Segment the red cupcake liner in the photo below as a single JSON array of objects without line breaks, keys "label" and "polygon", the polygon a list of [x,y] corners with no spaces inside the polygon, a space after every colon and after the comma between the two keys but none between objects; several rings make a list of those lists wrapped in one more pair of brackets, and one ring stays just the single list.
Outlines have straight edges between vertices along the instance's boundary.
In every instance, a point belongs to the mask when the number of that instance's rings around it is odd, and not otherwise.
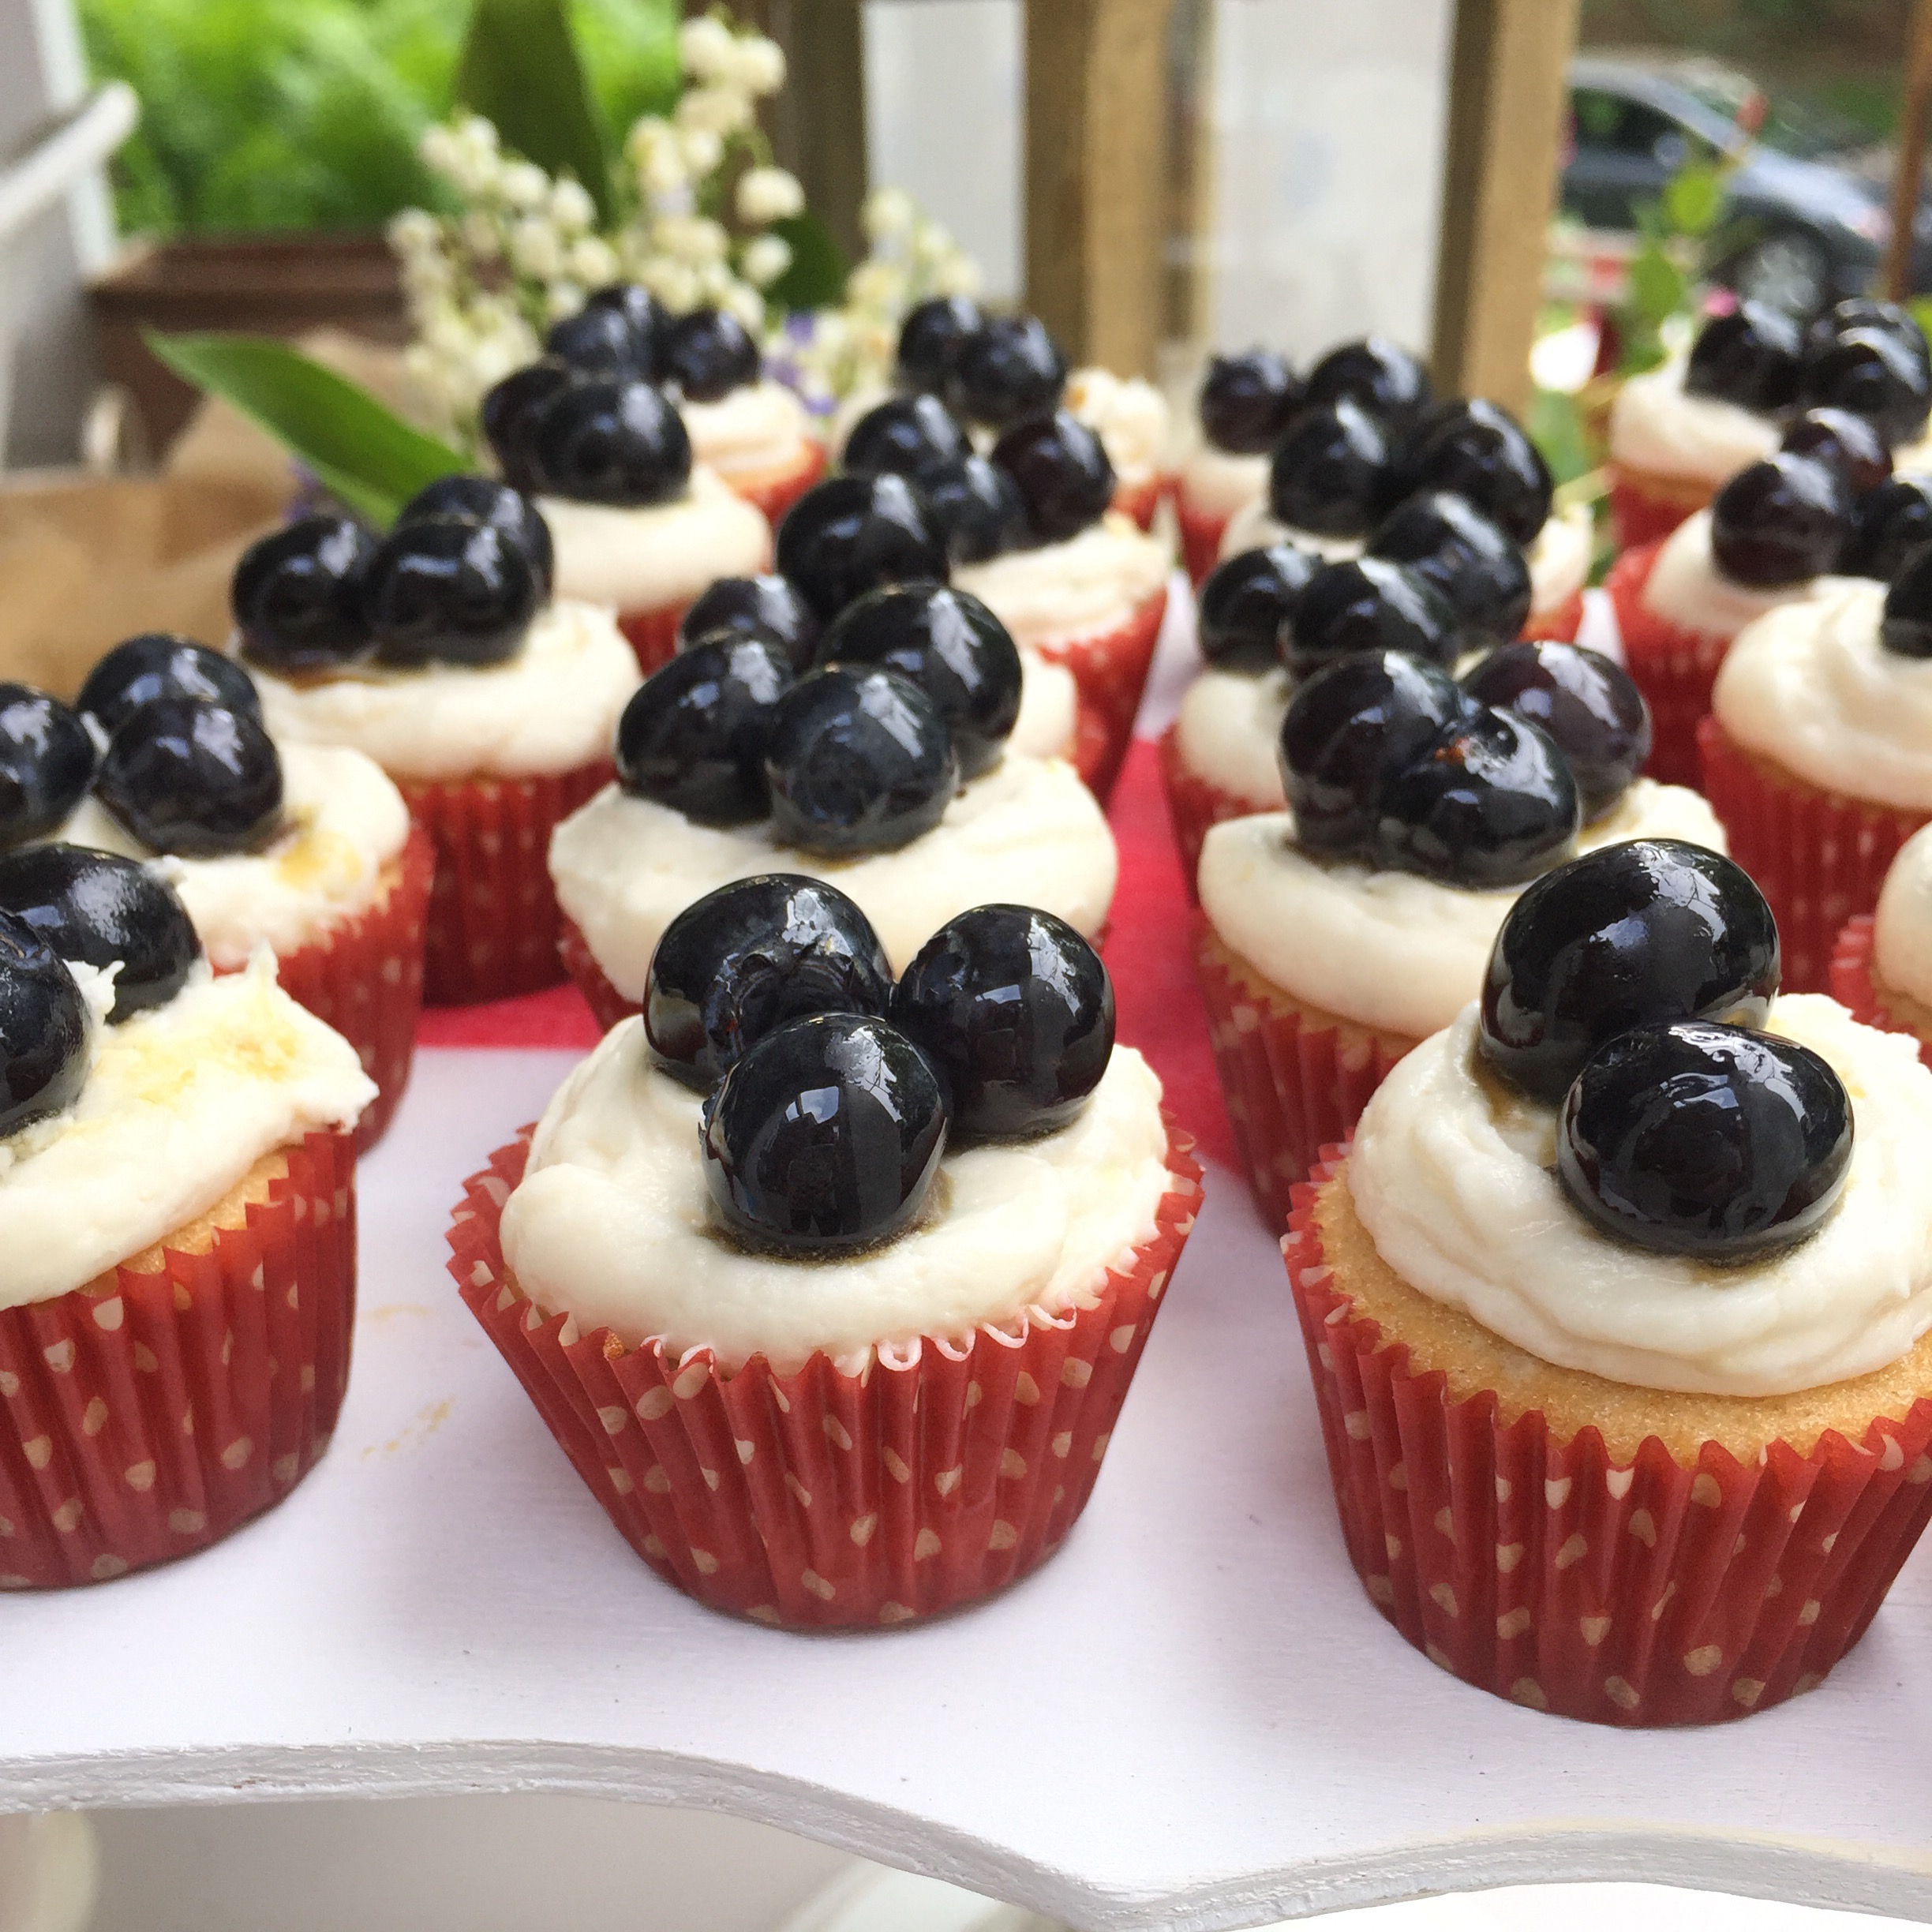
[{"label": "red cupcake liner", "polygon": [[1230,972],[1211,928],[1203,917],[1196,927],[1196,959],[1212,1048],[1236,1150],[1257,1206],[1271,1229],[1286,1226],[1294,1190],[1315,1168],[1326,1148],[1350,1137],[1371,1096],[1415,1043],[1369,1028],[1316,1024],[1305,1013],[1270,1005]]},{"label": "red cupcake liner", "polygon": [[565,969],[584,996],[601,1030],[607,1032],[615,1025],[641,1013],[641,1003],[627,999],[608,979],[597,962],[580,929],[567,915],[560,912],[559,952]]},{"label": "red cupcake liner", "polygon": [[1160,1300],[1192,1228],[1202,1194],[1189,1139],[1170,1125],[1168,1162],[1174,1183],[1160,1205],[1156,1235],[1106,1279],[1095,1307],[882,1350],[865,1373],[843,1374],[823,1353],[781,1376],[759,1357],[726,1376],[706,1348],[673,1358],[658,1343],[627,1350],[604,1328],[585,1335],[567,1316],[544,1317],[507,1278],[498,1237],[501,1206],[525,1170],[529,1130],[469,1182],[450,1231],[451,1271],[462,1294],[618,1530],[653,1571],[710,1608],[775,1625],[817,1629],[874,1627],[934,1616],[977,1600],[1024,1576],[1055,1551],[1086,1503]]},{"label": "red cupcake liner", "polygon": [[1201,849],[1208,831],[1219,822],[1280,807],[1260,804],[1221,788],[1192,771],[1182,761],[1177,726],[1170,726],[1159,741],[1159,762],[1167,804],[1181,859],[1185,890],[1190,904],[1198,904],[1198,869]]},{"label": "red cupcake liner", "polygon": [[1713,633],[1687,629],[1658,616],[1644,605],[1641,596],[1657,560],[1660,546],[1653,545],[1626,552],[1615,562],[1605,582],[1617,617],[1627,668],[1651,707],[1653,747],[1645,771],[1657,781],[1697,788],[1701,780],[1696,738],[1698,724],[1709,713],[1715,680],[1732,639]]},{"label": "red cupcake liner", "polygon": [[1526,621],[1521,635],[1527,640],[1574,642],[1581,625],[1584,610],[1583,594],[1580,588],[1548,612],[1541,613],[1533,610]]},{"label": "red cupcake liner", "polygon": [[1130,485],[1124,483],[1118,485],[1110,507],[1131,519],[1144,532],[1151,529],[1161,500],[1170,488],[1169,479],[1157,473],[1139,483]]},{"label": "red cupcake liner", "polygon": [[1108,797],[1126,756],[1165,612],[1167,593],[1164,586],[1138,606],[1129,622],[1114,631],[1038,646],[1040,657],[1071,670],[1078,687],[1073,761],[1084,781],[1103,803]]},{"label": "red cupcake liner", "polygon": [[1747,1465],[1713,1442],[1686,1468],[1652,1436],[1629,1467],[1616,1467],[1594,1428],[1558,1440],[1539,1411],[1503,1426],[1493,1391],[1452,1403],[1442,1373],[1412,1374],[1406,1347],[1354,1309],[1324,1260],[1313,1204],[1346,1152],[1334,1148],[1295,1197],[1283,1252],[1307,1348],[1344,1537],[1368,1597],[1410,1643],[1466,1683],[1532,1708],[1604,1724],[1649,1727],[1719,1722],[1766,1708],[1815,1687],[1863,1634],[1932,1512],[1932,1402],[1918,1401],[1904,1420],[1876,1420],[1857,1444],[1829,1431],[1807,1455],[1780,1441]]},{"label": "red cupcake liner", "polygon": [[676,653],[679,626],[688,606],[688,601],[660,610],[620,612],[616,620],[619,630],[631,646],[641,669],[646,677],[668,662]]},{"label": "red cupcake liner", "polygon": [[727,476],[723,478],[734,493],[756,506],[774,531],[788,509],[820,479],[826,468],[826,451],[815,440],[807,440],[793,466],[782,470],[763,473],[738,481]]},{"label": "red cupcake liner", "polygon": [[1915,1025],[1896,1016],[1882,1004],[1873,975],[1874,921],[1872,916],[1860,915],[1848,920],[1839,934],[1829,967],[1829,991],[1860,1023],[1883,1030],[1910,1034],[1919,1041],[1922,1061],[1932,1068],[1932,1041]]},{"label": "red cupcake liner", "polygon": [[1621,471],[1612,465],[1609,494],[1609,511],[1614,540],[1621,551],[1659,543],[1712,500],[1715,489],[1688,481],[1674,479],[1669,489],[1646,485],[1638,473]]},{"label": "red cupcake liner", "polygon": [[1183,496],[1176,496],[1176,506],[1183,563],[1193,584],[1197,590],[1211,572],[1219,560],[1220,545],[1231,517],[1230,514],[1208,513],[1189,505]]},{"label": "red cupcake liner", "polygon": [[609,782],[612,767],[601,761],[564,773],[523,779],[477,778],[446,782],[399,781],[414,819],[434,843],[436,863],[429,905],[424,995],[430,1005],[468,1005],[511,997],[560,983],[566,975],[558,951],[560,915],[547,863],[552,829]]},{"label": "red cupcake liner", "polygon": [[1823,991],[1839,932],[1851,917],[1874,912],[1885,878],[1899,849],[1927,817],[1827,793],[1780,773],[1737,747],[1714,717],[1705,720],[1698,733],[1705,790],[1726,833],[1732,856],[1758,884],[1777,919],[1783,957],[1783,987],[1789,991]]},{"label": "red cupcake liner", "polygon": [[206,1253],[167,1252],[159,1271],[118,1268],[110,1291],[82,1290],[0,1312],[0,1589],[59,1587],[105,1581],[207,1548],[284,1498],[325,1451],[339,1415],[349,1371],[355,1296],[354,1142],[350,1133],[317,1133],[286,1150],[290,1170],[265,1203],[247,1207],[245,1228],[219,1230]]}]

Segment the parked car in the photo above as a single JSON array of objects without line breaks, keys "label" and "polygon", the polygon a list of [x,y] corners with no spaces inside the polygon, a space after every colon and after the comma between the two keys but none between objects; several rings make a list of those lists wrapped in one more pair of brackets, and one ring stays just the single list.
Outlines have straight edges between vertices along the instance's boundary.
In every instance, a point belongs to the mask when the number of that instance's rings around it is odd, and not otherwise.
[{"label": "parked car", "polygon": [[[1563,212],[1593,230],[1634,230],[1638,208],[1657,199],[1684,162],[1697,156],[1742,155],[1727,182],[1724,213],[1714,241],[1713,272],[1740,294],[1804,316],[1845,296],[1868,290],[1891,233],[1885,161],[1853,128],[1825,118],[1769,110],[1755,138],[1744,129],[1767,105],[1754,82],[1732,69],[1698,58],[1580,57],[1570,69],[1571,138],[1560,191]],[[1914,224],[1913,288],[1932,290],[1932,202],[1923,202]]]}]

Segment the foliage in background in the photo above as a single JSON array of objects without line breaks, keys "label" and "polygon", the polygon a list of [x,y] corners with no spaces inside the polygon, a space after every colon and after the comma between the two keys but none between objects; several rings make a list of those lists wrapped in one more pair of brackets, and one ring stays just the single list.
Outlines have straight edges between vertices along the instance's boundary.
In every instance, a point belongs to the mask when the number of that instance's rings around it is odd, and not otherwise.
[{"label": "foliage in background", "polygon": [[1629,268],[1630,294],[1613,319],[1618,335],[1619,369],[1633,374],[1659,364],[1667,353],[1663,333],[1672,318],[1694,310],[1699,298],[1693,279],[1721,217],[1724,178],[1738,163],[1735,156],[1727,160],[1689,159],[1673,174],[1660,200],[1637,210],[1639,243]]}]

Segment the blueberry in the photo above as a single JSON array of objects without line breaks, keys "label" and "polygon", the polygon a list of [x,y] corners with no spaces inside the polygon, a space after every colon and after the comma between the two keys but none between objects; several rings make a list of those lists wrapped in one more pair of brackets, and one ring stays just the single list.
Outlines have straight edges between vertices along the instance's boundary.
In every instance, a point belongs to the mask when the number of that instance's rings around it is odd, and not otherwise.
[{"label": "blueberry", "polygon": [[762,636],[782,646],[794,670],[801,672],[811,667],[820,630],[818,620],[796,590],[786,578],[774,573],[754,577],[719,578],[713,582],[687,610],[680,624],[680,649],[700,639],[713,640],[720,631],[733,630]]},{"label": "blueberry", "polygon": [[1204,582],[1198,597],[1198,636],[1206,661],[1222,668],[1261,672],[1286,661],[1292,626],[1305,591],[1321,567],[1321,560],[1288,542],[1239,553],[1219,565]]},{"label": "blueberry", "polygon": [[1368,545],[1369,555],[1407,564],[1443,592],[1462,620],[1468,648],[1511,641],[1519,635],[1529,612],[1532,592],[1529,569],[1522,549],[1495,522],[1460,496],[1436,490],[1419,493],[1398,506],[1376,529]]},{"label": "blueberry", "polygon": [[0,912],[0,1136],[9,1136],[24,1127],[58,1114],[77,1099],[84,1083],[88,1065],[86,1003],[67,965],[26,923],[12,913]]},{"label": "blueberry", "polygon": [[1822,1057],[1797,1043],[1709,1021],[1680,1020],[1638,1028],[1608,1041],[1588,1061],[1565,1097],[1557,1136],[1557,1174],[1567,1194],[1588,1219],[1610,1235],[1647,1249],[1721,1264],[1750,1261],[1795,1245],[1814,1232],[1836,1204],[1848,1181],[1855,1136],[1851,1103],[1841,1080]]},{"label": "blueberry", "polygon": [[1925,335],[1910,311],[1900,305],[1874,298],[1855,297],[1841,301],[1814,321],[1806,335],[1807,357],[1824,354],[1841,335],[1856,330],[1872,330],[1893,337],[1912,359],[1932,369],[1932,356]]},{"label": "blueberry", "polygon": [[848,896],[822,881],[797,874],[762,874],[732,882],[711,892],[678,914],[665,930],[650,960],[643,1006],[645,1032],[657,1064],[687,1085],[708,1091],[750,1047],[776,1028],[796,1019],[825,1013],[887,1016],[893,995],[889,960],[863,912]]},{"label": "blueberry", "polygon": [[1819,406],[1803,411],[1787,429],[1780,446],[1784,451],[1825,462],[1837,468],[1853,498],[1860,498],[1888,480],[1892,473],[1892,456],[1885,441],[1868,420],[1840,408]]},{"label": "blueberry", "polygon": [[102,970],[119,964],[110,1021],[118,1024],[139,1012],[167,1004],[182,988],[201,951],[190,917],[174,892],[148,867],[131,859],[75,845],[56,844],[31,848],[0,859],[0,911],[19,917],[64,960],[84,962]]},{"label": "blueberry", "polygon": [[1893,333],[1875,328],[1859,328],[1841,332],[1830,345],[1807,359],[1800,399],[1808,406],[1834,406],[1866,417],[1890,444],[1909,443],[1923,429],[1932,401],[1932,376],[1923,358]]},{"label": "blueberry", "polygon": [[1867,576],[1889,583],[1915,551],[1932,538],[1932,476],[1902,474],[1882,484],[1857,503],[1852,534],[1836,567],[1843,574]]},{"label": "blueberry", "polygon": [[1301,400],[1301,387],[1285,358],[1257,347],[1239,355],[1211,357],[1199,395],[1199,414],[1204,432],[1213,446],[1230,452],[1250,455],[1267,453],[1282,433]]},{"label": "blueberry", "polygon": [[617,728],[615,759],[618,779],[626,792],[665,806],[701,824],[736,826],[766,818],[771,805],[763,763],[773,736],[779,701],[792,682],[792,666],[781,646],[760,636],[726,631],[684,650],[649,677],[628,702]]},{"label": "blueberry", "polygon": [[549,407],[580,379],[562,360],[550,358],[528,365],[502,380],[484,395],[480,407],[481,425],[507,482],[519,490],[533,494],[541,486],[534,440]]},{"label": "blueberry", "polygon": [[799,681],[781,702],[766,767],[772,794],[773,831],[779,842],[819,854],[844,855],[897,848],[937,825],[958,789],[959,762],[940,711],[922,687],[892,670],[838,668],[816,671]]},{"label": "blueberry", "polygon": [[1658,839],[1606,844],[1545,875],[1520,896],[1503,924],[1487,966],[1479,1037],[1481,1052],[1503,1076],[1541,1100],[1556,1103],[1600,1045],[1632,1028],[1689,1018],[1762,1024],[1778,987],[1781,962],[1776,922],[1760,890],[1732,859],[1688,842]]},{"label": "blueberry", "polygon": [[1400,652],[1375,652],[1346,657],[1308,680],[1294,693],[1283,720],[1278,753],[1287,800],[1295,814],[1297,840],[1305,848],[1324,852],[1364,853],[1370,847],[1386,784],[1454,723],[1469,717],[1476,709],[1447,671],[1432,663]]},{"label": "blueberry", "polygon": [[601,287],[586,298],[584,313],[608,309],[622,314],[628,326],[631,339],[631,371],[647,380],[661,380],[661,346],[670,317],[650,292],[635,283],[621,283]]},{"label": "blueberry", "polygon": [[1043,543],[1069,540],[1103,516],[1115,492],[1115,475],[1099,435],[1069,412],[1060,410],[1032,418],[1006,432],[992,452],[992,462],[1013,478],[1024,504],[1030,532]]},{"label": "blueberry", "polygon": [[985,320],[979,305],[968,297],[935,295],[916,305],[908,312],[901,327],[897,348],[897,373],[910,389],[936,395],[944,390],[967,340],[981,331]]},{"label": "blueberry", "polygon": [[537,577],[528,552],[500,528],[464,517],[436,515],[399,526],[377,550],[363,584],[365,621],[385,665],[416,668],[436,660],[477,668],[503,663],[515,656],[541,601]]},{"label": "blueberry", "polygon": [[1788,408],[1796,399],[1799,385],[1803,343],[1799,324],[1783,312],[1763,303],[1746,300],[1728,314],[1713,317],[1702,326],[1691,348],[1683,382],[1687,393],[1726,402],[1757,413],[1773,413]]},{"label": "blueberry", "polygon": [[329,668],[351,663],[369,653],[372,642],[361,616],[361,585],[376,550],[375,538],[353,519],[314,515],[260,538],[242,555],[231,582],[231,604],[245,657],[277,672]]},{"label": "blueberry", "polygon": [[958,761],[961,781],[977,776],[996,763],[1019,716],[1023,668],[1017,646],[1003,623],[980,599],[942,584],[927,583],[881,587],[847,606],[821,638],[817,660],[821,665],[879,666],[900,673],[924,690],[944,721]]},{"label": "blueberry", "polygon": [[84,796],[94,775],[95,745],[79,715],[53,698],[26,684],[0,682],[0,851],[47,837],[62,826]]},{"label": "blueberry", "polygon": [[1530,642],[1505,645],[1482,658],[1461,680],[1464,689],[1480,704],[1509,710],[1545,732],[1563,752],[1575,778],[1586,822],[1599,818],[1613,807],[1645,764],[1652,743],[1651,714],[1642,693],[1623,668],[1598,652],[1567,643]]},{"label": "blueberry", "polygon": [[1393,466],[1391,503],[1425,490],[1444,490],[1459,495],[1472,504],[1519,545],[1533,544],[1550,513],[1554,487],[1547,463],[1515,419],[1498,405],[1481,399],[1448,402],[1431,414],[1399,446]]},{"label": "blueberry", "polygon": [[1049,912],[1017,905],[987,904],[965,912],[939,929],[912,962],[893,995],[892,1021],[922,1050],[938,1074],[949,1103],[954,1144],[1031,1137],[1063,1128],[1077,1114],[1106,1072],[1114,1039],[1115,1006],[1112,983],[1098,953],[1076,929]]},{"label": "blueberry", "polygon": [[1712,503],[1710,530],[1713,555],[1723,573],[1741,584],[1769,588],[1800,583],[1833,567],[1852,529],[1852,504],[1844,476],[1836,466],[1814,458],[1780,451],[1740,471],[1724,485]]},{"label": "blueberry", "polygon": [[1371,557],[1324,564],[1308,582],[1284,638],[1286,662],[1297,676],[1306,676],[1348,655],[1387,651],[1406,653],[1451,669],[1462,648],[1462,627],[1455,610],[1435,586],[1408,567]]},{"label": "blueberry", "polygon": [[475,474],[456,474],[441,478],[421,491],[406,504],[396,519],[396,527],[444,515],[461,517],[496,528],[524,552],[537,578],[541,597],[548,597],[554,578],[554,546],[549,527],[533,500],[521,492],[495,480]]},{"label": "blueberry", "polygon": [[1296,415],[1275,447],[1270,465],[1269,500],[1273,515],[1294,529],[1340,537],[1358,537],[1368,531],[1385,492],[1391,451],[1387,432],[1381,421],[1345,399],[1330,405],[1305,408]]},{"label": "blueberry", "polygon": [[1932,658],[1932,548],[1922,545],[1909,554],[1892,582],[1884,601],[1880,638],[1885,648],[1899,655],[1916,658]]},{"label": "blueberry", "polygon": [[657,389],[641,380],[594,378],[576,382],[540,406],[529,436],[538,488],[568,499],[630,507],[649,506],[676,499],[687,489],[692,460],[689,437],[682,418]]},{"label": "blueberry", "polygon": [[282,762],[259,719],[201,700],[169,698],[143,706],[126,719],[103,753],[94,786],[101,803],[135,838],[154,852],[202,859],[258,849],[279,829],[283,795]]},{"label": "blueberry", "polygon": [[981,561],[1023,545],[1028,536],[1027,507],[1013,477],[983,456],[971,453],[948,462],[938,462],[921,471],[915,481],[929,513],[943,537],[950,560],[957,564]]},{"label": "blueberry", "polygon": [[938,1080],[915,1046],[880,1019],[839,1013],[799,1019],[769,1034],[732,1066],[706,1104],[702,1145],[706,1181],[725,1228],[745,1244],[807,1258],[848,1252],[884,1241],[910,1226],[921,1211],[946,1147],[947,1121]]},{"label": "blueberry", "polygon": [[955,414],[975,424],[998,430],[1058,407],[1068,369],[1062,352],[1038,317],[1025,316],[990,317],[960,344],[947,381],[946,396]]},{"label": "blueberry", "polygon": [[582,375],[650,380],[653,373],[653,342],[646,341],[640,357],[640,345],[629,320],[620,307],[601,305],[586,308],[553,324],[545,338],[545,353]]},{"label": "blueberry", "polygon": [[717,402],[735,389],[757,384],[762,373],[762,358],[757,343],[737,317],[716,308],[700,308],[672,320],[662,338],[661,375],[677,384],[684,398],[696,402]]},{"label": "blueberry", "polygon": [[863,477],[889,473],[915,478],[927,468],[959,459],[970,452],[970,445],[963,429],[935,395],[919,393],[891,397],[871,409],[854,425],[840,459],[846,473]]},{"label": "blueberry", "polygon": [[138,706],[163,696],[201,698],[259,717],[261,702],[253,680],[236,661],[176,634],[152,631],[132,638],[112,649],[95,665],[81,687],[74,709],[92,717],[103,732],[110,736]]},{"label": "blueberry", "polygon": [[1346,399],[1376,415],[1393,430],[1399,431],[1418,419],[1430,403],[1431,387],[1426,369],[1413,355],[1383,336],[1373,335],[1331,350],[1309,371],[1303,399],[1309,406],[1330,405]]},{"label": "blueberry", "polygon": [[945,580],[949,568],[942,535],[918,492],[902,477],[884,475],[874,477],[835,476],[807,490],[784,515],[775,538],[777,567],[822,621],[828,621],[857,597],[885,583],[923,579]]}]

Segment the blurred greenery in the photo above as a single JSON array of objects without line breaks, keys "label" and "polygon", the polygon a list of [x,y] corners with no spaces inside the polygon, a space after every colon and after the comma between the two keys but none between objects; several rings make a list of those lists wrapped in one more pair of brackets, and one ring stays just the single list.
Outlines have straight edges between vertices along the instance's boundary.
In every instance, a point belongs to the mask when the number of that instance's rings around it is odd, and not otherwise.
[{"label": "blurred greenery", "polygon": [[[83,30],[95,74],[127,80],[143,99],[143,123],[116,163],[117,212],[124,231],[164,234],[299,228],[374,229],[403,205],[435,203],[436,192],[415,157],[422,128],[448,113],[471,0],[78,0]],[[622,131],[641,113],[665,108],[678,92],[676,0],[573,0],[573,22],[601,114],[608,127]]]}]

